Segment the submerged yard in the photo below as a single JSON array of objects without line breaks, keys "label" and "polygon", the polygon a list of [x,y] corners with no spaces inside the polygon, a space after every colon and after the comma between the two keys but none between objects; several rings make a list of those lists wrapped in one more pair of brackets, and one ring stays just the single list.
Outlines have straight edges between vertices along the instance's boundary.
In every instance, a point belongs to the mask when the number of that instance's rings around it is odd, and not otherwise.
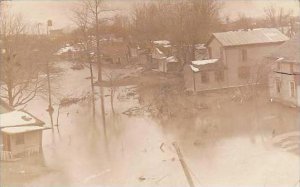
[{"label": "submerged yard", "polygon": [[[205,93],[194,95],[176,91],[181,85],[181,79],[176,75],[165,75],[154,72],[144,72],[140,70],[131,72],[135,78],[129,79],[118,86],[114,100],[115,114],[111,112],[110,93],[109,87],[105,87],[106,129],[108,135],[104,136],[100,110],[100,100],[97,93],[96,108],[96,122],[92,122],[91,102],[87,99],[61,109],[58,124],[53,130],[44,131],[43,148],[43,154],[23,159],[13,162],[1,162],[1,186],[52,186],[182,186],[188,186],[187,181],[172,142],[177,142],[180,148],[189,171],[196,186],[284,186],[291,187],[299,185],[299,166],[300,162],[299,151],[299,110],[272,103],[268,100],[266,88],[260,88],[256,98],[248,99],[242,99],[240,92],[229,90],[216,93]],[[56,101],[63,98],[79,98],[90,92],[88,69],[78,70],[72,70],[71,62],[60,62],[56,64],[63,72],[53,79],[53,87],[57,88]],[[47,98],[41,96],[29,103],[25,108],[30,112],[49,123],[49,117],[46,109],[48,105]],[[105,68],[104,72],[115,73],[115,69]]]}]

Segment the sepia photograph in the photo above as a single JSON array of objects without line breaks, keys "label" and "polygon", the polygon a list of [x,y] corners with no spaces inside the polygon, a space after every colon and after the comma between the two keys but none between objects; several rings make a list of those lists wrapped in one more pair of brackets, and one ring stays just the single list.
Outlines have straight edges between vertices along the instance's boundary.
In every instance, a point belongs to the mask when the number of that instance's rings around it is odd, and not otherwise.
[{"label": "sepia photograph", "polygon": [[300,0],[0,0],[0,187],[300,187]]}]

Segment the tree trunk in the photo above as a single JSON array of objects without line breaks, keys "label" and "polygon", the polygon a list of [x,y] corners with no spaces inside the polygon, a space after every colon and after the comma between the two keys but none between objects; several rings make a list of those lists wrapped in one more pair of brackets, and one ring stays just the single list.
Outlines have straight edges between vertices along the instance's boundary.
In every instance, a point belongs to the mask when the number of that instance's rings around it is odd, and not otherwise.
[{"label": "tree trunk", "polygon": [[52,105],[52,100],[50,80],[49,66],[49,62],[47,62],[47,68],[46,66],[47,70],[46,69],[47,73],[47,77],[48,89],[48,94],[49,98],[48,96],[49,103],[48,112],[50,117],[52,130],[53,130],[53,125],[54,127],[53,120],[53,110],[54,112]]},{"label": "tree trunk", "polygon": [[91,86],[91,90],[92,94],[91,93],[92,101],[92,108],[93,122],[95,119],[95,92],[94,87],[93,76],[94,78],[93,73],[93,69],[92,64],[93,63],[89,62],[90,75],[91,79],[90,82]]},{"label": "tree trunk", "polygon": [[112,87],[111,89],[111,95],[110,93],[111,97],[111,105],[112,113],[115,114],[114,105],[114,91]]},{"label": "tree trunk", "polygon": [[96,49],[97,62],[98,68],[98,82],[100,90],[101,109],[102,119],[104,134],[105,138],[107,137],[106,130],[106,126],[105,111],[104,100],[104,96],[102,84],[102,68],[100,56],[100,51],[99,34],[99,11],[97,6],[96,8],[95,14],[96,28]]}]

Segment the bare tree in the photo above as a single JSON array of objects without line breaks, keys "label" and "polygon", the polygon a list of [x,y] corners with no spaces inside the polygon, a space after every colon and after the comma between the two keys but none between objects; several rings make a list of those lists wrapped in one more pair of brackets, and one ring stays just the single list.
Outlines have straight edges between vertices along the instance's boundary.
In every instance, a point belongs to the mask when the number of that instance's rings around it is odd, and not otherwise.
[{"label": "bare tree", "polygon": [[42,88],[42,81],[39,75],[39,68],[36,62],[35,64],[33,60],[38,60],[33,58],[38,50],[36,48],[39,42],[31,36],[26,34],[27,26],[21,15],[12,14],[7,12],[5,12],[2,8],[1,13],[0,24],[1,48],[1,98],[7,99],[10,106],[15,107],[23,105],[27,103],[33,99]]},{"label": "bare tree", "polygon": [[100,42],[100,26],[102,21],[103,23],[103,17],[101,17],[102,12],[114,11],[110,9],[106,9],[104,6],[104,1],[102,0],[82,0],[82,6],[86,9],[89,20],[89,22],[92,28],[93,34],[95,37],[96,43],[96,47],[95,51],[96,61],[98,68],[98,81],[100,92],[101,107],[102,121],[103,128],[104,132],[105,140],[107,140],[106,125],[105,113],[104,94],[102,82],[102,70]]},{"label": "bare tree", "polygon": [[277,8],[271,5],[271,6],[264,8],[265,16],[266,21],[268,25],[272,27],[278,28],[282,31],[280,32],[284,32],[283,26],[284,27],[288,26],[290,25],[292,21],[292,17],[293,11],[291,10],[285,10],[283,7]]},{"label": "bare tree", "polygon": [[78,28],[77,37],[80,43],[81,48],[83,51],[83,61],[88,63],[88,67],[90,72],[90,78],[91,92],[92,106],[93,118],[95,121],[95,95],[94,82],[93,61],[94,50],[93,49],[93,39],[91,34],[90,33],[90,26],[89,13],[87,7],[82,7],[79,9],[77,9],[73,11],[74,17],[73,16],[73,21],[77,26]]},{"label": "bare tree", "polygon": [[222,3],[216,0],[192,0],[186,1],[182,1],[161,1],[141,4],[135,7],[133,14],[133,35],[137,37],[141,43],[141,41],[149,41],[157,39],[168,39],[175,43],[178,49],[180,58],[186,61],[195,59],[195,47],[197,43],[205,43],[211,33],[219,28],[219,11],[222,7]]},{"label": "bare tree", "polygon": [[238,20],[237,18],[236,25],[237,29],[251,29],[252,25],[251,20],[252,19],[248,17],[244,14],[240,13],[238,15]]}]

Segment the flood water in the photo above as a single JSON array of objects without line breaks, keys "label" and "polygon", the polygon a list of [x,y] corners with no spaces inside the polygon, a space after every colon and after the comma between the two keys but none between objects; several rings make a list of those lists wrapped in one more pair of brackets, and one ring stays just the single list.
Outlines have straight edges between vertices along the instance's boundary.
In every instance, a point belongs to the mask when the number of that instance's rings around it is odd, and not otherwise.
[{"label": "flood water", "polygon": [[[13,175],[3,180],[19,186],[147,186],[189,186],[172,143],[176,141],[178,143],[194,182],[195,186],[210,186],[214,187],[221,186],[255,186],[259,187],[270,186],[291,187],[296,185],[299,180],[299,155],[285,150],[273,144],[271,134],[267,134],[262,138],[261,134],[254,134],[250,137],[241,132],[233,133],[229,136],[221,136],[208,133],[204,135],[199,132],[197,125],[204,118],[200,116],[194,120],[187,119],[181,126],[163,125],[156,120],[147,115],[139,116],[128,116],[121,113],[131,107],[139,106],[138,98],[134,97],[123,99],[114,99],[116,114],[112,114],[110,103],[109,90],[105,89],[105,101],[107,128],[107,136],[104,135],[100,109],[100,99],[96,100],[97,118],[94,126],[92,120],[91,103],[87,100],[78,103],[61,109],[58,126],[51,130],[44,131],[43,138],[43,164],[35,169],[22,168],[22,174],[25,184],[18,183]],[[56,65],[65,70],[52,81],[56,93],[54,98],[55,102],[64,97],[80,97],[90,91],[89,72],[87,68],[83,70],[71,70],[71,62],[60,62]],[[48,104],[46,96],[40,96],[26,106],[27,110],[49,124],[49,117],[46,111]],[[132,86],[118,88],[116,96],[122,97]],[[8,171],[11,166],[7,162],[1,169],[2,173]],[[219,121],[220,124],[225,123],[230,126],[230,122],[236,121]],[[56,113],[54,113],[54,124],[56,124]],[[18,168],[13,173],[20,173]],[[240,123],[248,123],[248,121],[240,121]],[[109,72],[114,70],[105,69]],[[57,105],[54,110],[57,112]],[[100,87],[96,87],[97,92]],[[23,164],[21,160],[18,164]]]}]

